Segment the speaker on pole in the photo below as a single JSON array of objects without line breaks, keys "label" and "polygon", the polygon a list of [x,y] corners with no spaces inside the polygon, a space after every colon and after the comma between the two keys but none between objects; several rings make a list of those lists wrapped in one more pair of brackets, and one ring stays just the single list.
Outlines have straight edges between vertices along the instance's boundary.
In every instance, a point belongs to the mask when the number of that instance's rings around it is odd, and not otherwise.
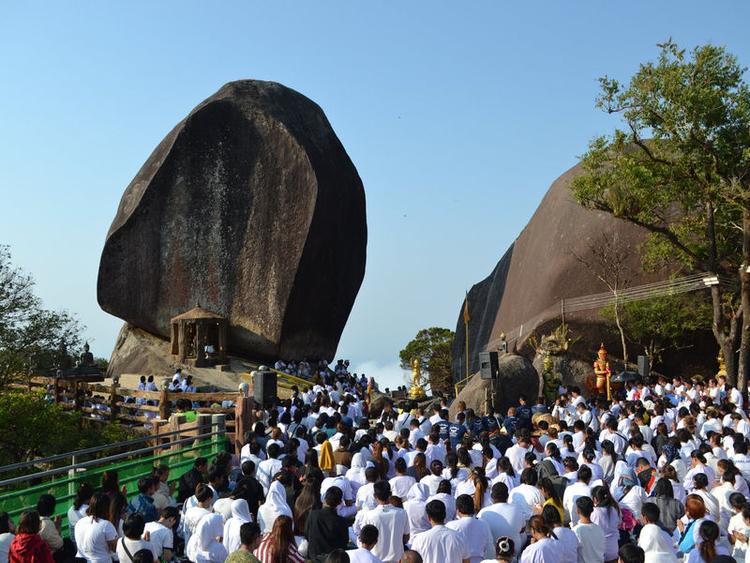
[{"label": "speaker on pole", "polygon": [[254,400],[264,408],[269,408],[277,396],[277,374],[269,370],[258,370],[253,373],[253,388]]},{"label": "speaker on pole", "polygon": [[650,372],[648,357],[644,355],[639,355],[637,363],[638,365],[638,371],[639,375],[643,378],[647,378],[649,376]]},{"label": "speaker on pole", "polygon": [[497,379],[499,371],[499,357],[497,352],[479,352],[480,370],[480,375],[481,379]]}]

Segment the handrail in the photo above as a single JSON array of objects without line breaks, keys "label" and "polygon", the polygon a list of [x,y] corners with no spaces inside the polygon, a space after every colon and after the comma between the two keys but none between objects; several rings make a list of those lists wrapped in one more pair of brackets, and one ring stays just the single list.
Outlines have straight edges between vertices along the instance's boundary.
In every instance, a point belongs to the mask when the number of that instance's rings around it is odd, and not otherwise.
[{"label": "handrail", "polygon": [[186,430],[178,430],[160,434],[144,436],[127,441],[82,449],[55,455],[44,458],[40,458],[25,462],[21,462],[4,466],[0,466],[0,473],[24,468],[29,466],[52,462],[74,456],[81,456],[90,454],[116,447],[124,447],[141,443],[160,439],[166,437],[179,434],[184,434]]},{"label": "handrail", "polygon": [[314,385],[314,381],[306,380],[304,379],[270,367],[270,371],[275,373],[279,376],[299,386],[310,386]]},{"label": "handrail", "polygon": [[49,477],[72,470],[89,467],[145,453],[149,453],[164,448],[170,448],[176,445],[195,441],[204,438],[225,434],[224,430],[219,430],[166,443],[139,449],[97,459],[53,469],[33,474],[13,478],[0,481],[0,487],[39,478]]}]

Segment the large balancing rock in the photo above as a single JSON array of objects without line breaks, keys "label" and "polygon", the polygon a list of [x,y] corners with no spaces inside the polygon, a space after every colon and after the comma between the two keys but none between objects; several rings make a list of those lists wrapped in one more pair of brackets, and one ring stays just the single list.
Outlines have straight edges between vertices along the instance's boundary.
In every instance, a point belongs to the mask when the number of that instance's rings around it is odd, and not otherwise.
[{"label": "large balancing rock", "polygon": [[106,311],[160,337],[170,337],[170,319],[198,304],[229,319],[229,352],[259,358],[332,358],[364,276],[367,236],[364,189],[358,173],[320,107],[301,94],[274,82],[247,80],[229,83],[199,105],[162,140],[126,189],[106,240],[100,264],[97,292],[100,306]]}]

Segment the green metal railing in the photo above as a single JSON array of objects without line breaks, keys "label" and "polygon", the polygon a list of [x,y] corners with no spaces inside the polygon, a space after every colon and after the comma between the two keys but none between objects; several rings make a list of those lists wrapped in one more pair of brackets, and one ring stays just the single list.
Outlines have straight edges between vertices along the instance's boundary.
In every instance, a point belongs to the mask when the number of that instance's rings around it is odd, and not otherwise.
[{"label": "green metal railing", "polygon": [[[61,516],[63,536],[68,536],[68,524],[67,513],[81,484],[88,483],[97,489],[101,483],[101,475],[106,471],[118,471],[120,486],[125,486],[127,497],[137,494],[137,483],[139,479],[150,474],[155,465],[166,464],[170,469],[170,482],[175,481],[191,469],[197,457],[211,457],[226,449],[226,435],[223,415],[215,415],[211,421],[204,420],[198,435],[131,450],[131,446],[150,441],[160,442],[166,438],[172,438],[185,432],[172,432],[121,443],[64,454],[24,464],[14,464],[0,468],[0,474],[26,467],[38,468],[52,461],[71,460],[66,465],[0,481],[0,511],[6,511],[17,523],[19,514],[26,510],[34,509],[39,496],[46,493],[52,494],[57,500],[55,516]],[[114,451],[119,452],[86,461],[80,461],[83,456],[108,453]]]}]

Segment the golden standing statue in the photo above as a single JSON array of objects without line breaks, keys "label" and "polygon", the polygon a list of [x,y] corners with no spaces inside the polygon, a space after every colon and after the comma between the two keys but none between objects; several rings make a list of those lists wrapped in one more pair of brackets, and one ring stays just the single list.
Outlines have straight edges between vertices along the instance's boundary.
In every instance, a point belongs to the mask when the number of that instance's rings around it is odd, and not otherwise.
[{"label": "golden standing statue", "polygon": [[412,380],[409,392],[409,397],[412,399],[423,399],[426,395],[423,385],[421,370],[421,363],[419,359],[412,359]]},{"label": "golden standing statue", "polygon": [[611,400],[610,383],[611,370],[607,358],[607,352],[603,343],[602,343],[598,352],[598,357],[593,364],[594,372],[596,379],[596,389],[599,395],[606,395],[608,400]]}]

